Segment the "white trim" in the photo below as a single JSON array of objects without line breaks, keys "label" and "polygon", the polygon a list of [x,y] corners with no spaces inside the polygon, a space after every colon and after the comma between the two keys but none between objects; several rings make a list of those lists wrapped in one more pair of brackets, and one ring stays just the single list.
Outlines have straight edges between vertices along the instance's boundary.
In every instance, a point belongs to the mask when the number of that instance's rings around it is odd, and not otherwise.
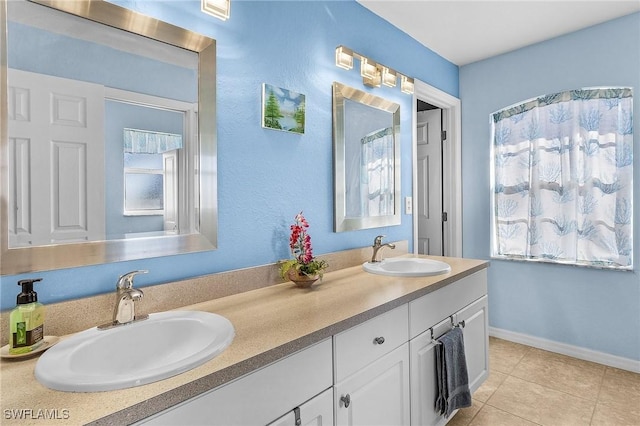
[{"label": "white trim", "polygon": [[635,360],[597,351],[533,336],[493,327],[489,327],[489,335],[501,339],[534,347],[584,360],[593,362],[637,373],[640,373],[640,360]]},{"label": "white trim", "polygon": [[[448,214],[448,224],[445,228],[444,243],[446,256],[457,257],[462,257],[462,202],[461,147],[461,103],[459,99],[446,93],[419,80],[415,80],[414,85],[412,120],[413,125],[412,134],[412,157],[413,177],[412,183],[413,189],[412,193],[413,199],[417,201],[417,131],[416,127],[417,119],[417,99],[443,109],[443,130],[447,132],[447,141],[444,145],[443,154],[444,177],[443,182],[443,208]],[[418,219],[416,214],[413,214],[413,246],[416,253],[418,245]]]}]

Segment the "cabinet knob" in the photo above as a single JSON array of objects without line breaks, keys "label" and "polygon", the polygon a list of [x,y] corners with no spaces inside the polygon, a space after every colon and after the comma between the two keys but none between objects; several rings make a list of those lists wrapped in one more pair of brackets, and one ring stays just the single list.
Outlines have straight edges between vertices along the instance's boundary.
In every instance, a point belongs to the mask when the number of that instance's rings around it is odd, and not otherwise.
[{"label": "cabinet knob", "polygon": [[385,341],[384,337],[381,336],[379,337],[374,338],[374,344],[378,344],[380,345],[384,343]]},{"label": "cabinet knob", "polygon": [[350,404],[350,395],[348,394],[346,395],[341,397],[340,400],[342,402],[343,402],[345,408],[348,408]]}]

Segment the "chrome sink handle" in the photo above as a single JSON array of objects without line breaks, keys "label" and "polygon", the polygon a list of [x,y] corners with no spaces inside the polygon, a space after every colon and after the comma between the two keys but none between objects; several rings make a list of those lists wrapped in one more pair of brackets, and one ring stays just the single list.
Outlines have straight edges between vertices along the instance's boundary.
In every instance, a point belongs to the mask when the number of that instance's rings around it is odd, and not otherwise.
[{"label": "chrome sink handle", "polygon": [[132,271],[124,274],[119,277],[117,283],[116,288],[119,290],[129,289],[133,288],[133,283],[134,277],[138,274],[144,274],[148,273],[148,270],[135,270],[137,271]]}]

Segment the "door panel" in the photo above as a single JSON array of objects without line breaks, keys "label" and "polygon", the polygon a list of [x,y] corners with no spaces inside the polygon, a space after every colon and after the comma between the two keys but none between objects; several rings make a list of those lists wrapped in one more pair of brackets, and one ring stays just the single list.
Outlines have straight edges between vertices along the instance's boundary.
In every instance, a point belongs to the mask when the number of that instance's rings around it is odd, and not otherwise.
[{"label": "door panel", "polygon": [[[408,425],[410,420],[409,362],[408,342],[401,346],[335,386],[336,425],[364,426],[387,425]],[[342,399],[349,398],[347,403]]]},{"label": "door panel", "polygon": [[104,87],[100,85],[11,69],[8,71],[9,91],[9,124],[8,129],[10,145],[9,172],[10,197],[9,204],[10,217],[9,234],[10,247],[53,244],[62,242],[103,240],[105,236],[104,161]]},{"label": "door panel", "polygon": [[442,168],[441,109],[418,112],[417,135],[417,160],[418,194],[417,206],[418,224],[418,250],[419,254],[443,255],[442,212]]},{"label": "door panel", "polygon": [[488,337],[488,297],[485,295],[456,314],[456,321],[460,322],[464,321],[465,325],[463,329],[464,336],[465,350],[469,380],[469,386],[472,393],[479,388],[488,376],[489,372]]}]

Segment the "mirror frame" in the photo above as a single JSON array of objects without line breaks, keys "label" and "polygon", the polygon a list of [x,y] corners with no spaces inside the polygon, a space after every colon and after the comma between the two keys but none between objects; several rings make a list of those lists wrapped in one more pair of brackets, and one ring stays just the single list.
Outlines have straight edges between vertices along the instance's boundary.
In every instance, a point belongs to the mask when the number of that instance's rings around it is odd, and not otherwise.
[{"label": "mirror frame", "polygon": [[[333,82],[333,133],[334,189],[334,232],[340,232],[397,225],[401,225],[401,184],[400,161],[400,105],[390,101],[355,88],[350,87],[338,82]],[[389,112],[392,116],[394,143],[394,215],[360,217],[346,217],[346,192],[345,129],[348,124],[345,114],[345,100],[356,102],[374,108]]]},{"label": "mirror frame", "polygon": [[[67,268],[211,250],[217,248],[218,209],[217,204],[217,146],[216,121],[216,41],[210,38],[102,0],[27,0],[48,7],[195,52],[199,55],[198,84],[198,135],[199,145],[198,180],[199,192],[199,215],[196,219],[199,233],[134,239],[112,240],[8,249],[8,132],[7,37],[2,37],[5,41],[0,48],[0,116],[2,120],[0,127],[0,210],[0,274],[5,275]],[[0,0],[0,33],[7,35],[7,0]]]}]

